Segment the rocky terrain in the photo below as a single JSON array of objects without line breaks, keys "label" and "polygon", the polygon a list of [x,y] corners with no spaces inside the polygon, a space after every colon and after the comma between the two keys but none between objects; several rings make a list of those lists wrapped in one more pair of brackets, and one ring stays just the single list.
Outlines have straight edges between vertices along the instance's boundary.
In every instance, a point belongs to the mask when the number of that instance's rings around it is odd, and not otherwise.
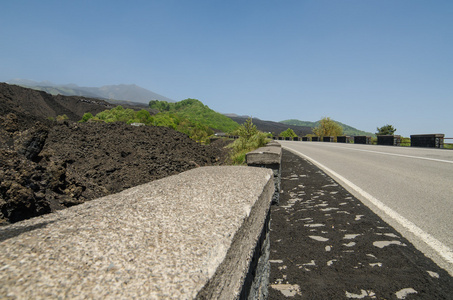
[{"label": "rocky terrain", "polygon": [[[123,190],[127,188],[188,170],[199,166],[224,164],[229,154],[224,147],[227,142],[220,140],[208,146],[200,145],[183,134],[164,127],[141,126],[137,127],[121,123],[77,123],[85,112],[95,113],[111,108],[113,105],[101,100],[75,96],[56,96],[16,86],[0,83],[0,224],[15,222],[77,204]],[[70,119],[57,121],[47,120],[64,114]]]}]

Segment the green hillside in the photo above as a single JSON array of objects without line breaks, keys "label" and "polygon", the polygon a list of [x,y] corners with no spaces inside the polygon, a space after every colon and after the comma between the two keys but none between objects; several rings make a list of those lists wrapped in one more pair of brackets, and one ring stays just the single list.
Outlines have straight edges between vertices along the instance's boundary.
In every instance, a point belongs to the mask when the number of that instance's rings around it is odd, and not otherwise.
[{"label": "green hillside", "polygon": [[[373,133],[362,131],[350,126],[337,121],[334,122],[338,123],[343,129],[343,133],[344,135],[353,136],[375,136],[375,134]],[[296,120],[298,119],[291,119],[282,121],[279,122],[288,125],[304,126],[311,127],[316,127],[319,125],[319,121],[315,122]]]},{"label": "green hillside", "polygon": [[159,110],[161,112],[168,112],[173,113],[197,123],[207,126],[213,129],[222,131],[228,133],[233,131],[239,127],[239,124],[227,117],[214,111],[197,99],[187,99],[174,103],[167,102],[165,101],[153,100],[149,102],[150,108]]}]

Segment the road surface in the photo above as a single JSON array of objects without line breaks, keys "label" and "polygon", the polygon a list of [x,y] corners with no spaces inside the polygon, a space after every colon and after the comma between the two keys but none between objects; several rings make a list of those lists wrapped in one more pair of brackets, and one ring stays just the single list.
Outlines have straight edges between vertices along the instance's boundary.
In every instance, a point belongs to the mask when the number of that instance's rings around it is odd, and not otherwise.
[{"label": "road surface", "polygon": [[279,141],[283,147],[311,161],[331,176],[404,236],[426,255],[431,258],[453,276],[453,151],[440,149],[398,147],[332,143]]}]

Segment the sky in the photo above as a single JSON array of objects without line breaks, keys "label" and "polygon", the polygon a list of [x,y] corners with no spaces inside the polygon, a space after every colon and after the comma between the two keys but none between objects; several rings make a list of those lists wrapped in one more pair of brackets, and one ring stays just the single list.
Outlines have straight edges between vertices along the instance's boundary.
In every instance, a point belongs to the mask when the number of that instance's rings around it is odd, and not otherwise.
[{"label": "sky", "polygon": [[177,101],[189,98],[198,99],[215,111],[256,117],[265,120],[279,121],[289,119],[313,121],[328,117],[362,130],[376,133],[376,128],[389,124],[397,129],[396,133],[407,137],[412,134],[441,133],[453,138],[453,1],[449,0],[273,0],[248,1],[244,0],[170,0],[84,1],[15,0],[2,2],[0,6],[0,82],[16,78],[92,87],[116,84],[135,84]]}]

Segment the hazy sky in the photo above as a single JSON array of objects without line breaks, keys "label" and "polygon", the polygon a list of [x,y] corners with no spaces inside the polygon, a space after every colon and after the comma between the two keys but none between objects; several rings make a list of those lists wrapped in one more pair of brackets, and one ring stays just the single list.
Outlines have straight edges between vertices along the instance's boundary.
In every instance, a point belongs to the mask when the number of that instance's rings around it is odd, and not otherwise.
[{"label": "hazy sky", "polygon": [[59,84],[74,83],[84,87],[125,83],[138,85],[177,101],[188,98],[196,98],[218,112],[253,116],[266,120],[296,119],[314,121],[326,116],[363,130],[375,132],[377,127],[390,124],[397,128],[397,134],[442,133],[453,138],[453,0],[371,0],[253,1],[211,0],[83,1],[28,1],[2,1],[0,8],[0,81],[19,78],[41,81],[48,80]]}]

